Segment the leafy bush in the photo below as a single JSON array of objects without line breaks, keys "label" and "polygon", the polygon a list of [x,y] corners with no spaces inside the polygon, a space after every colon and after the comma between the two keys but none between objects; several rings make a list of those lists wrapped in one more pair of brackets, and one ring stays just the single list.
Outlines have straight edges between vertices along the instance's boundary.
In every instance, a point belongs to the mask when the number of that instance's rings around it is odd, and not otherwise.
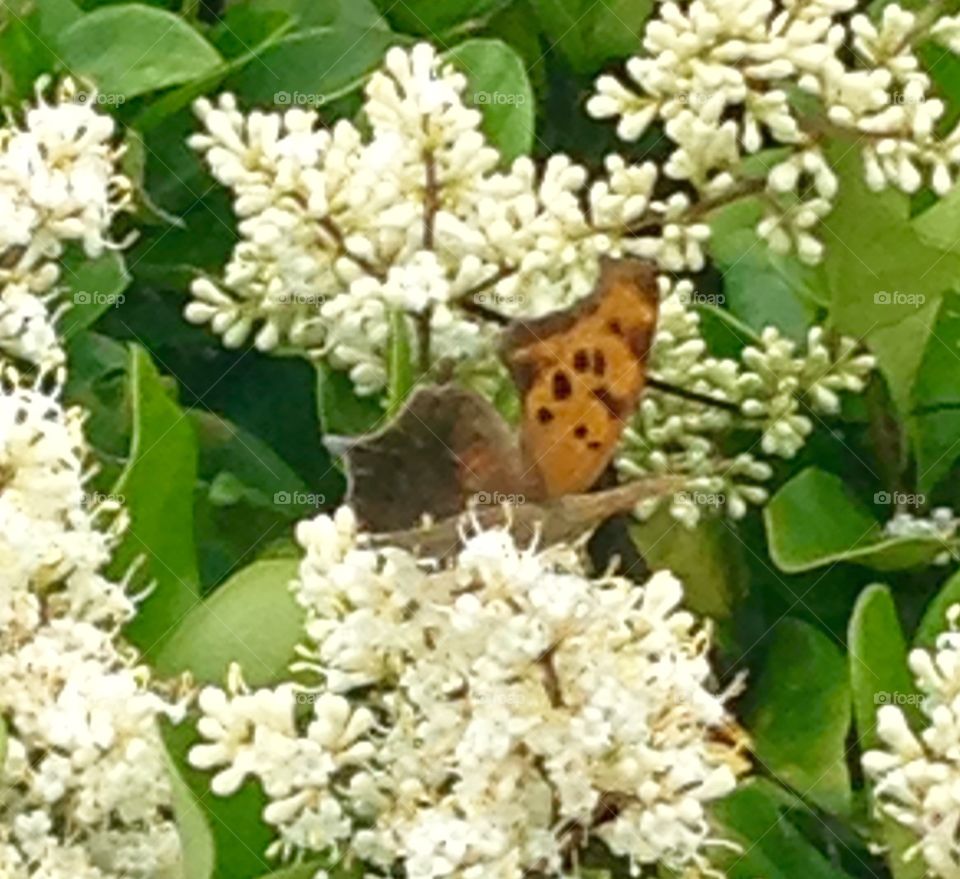
[{"label": "leafy bush", "polygon": [[[15,877],[235,879],[333,877],[728,875],[731,879],[960,876],[957,484],[960,461],[960,189],[960,17],[957,5],[816,0],[447,0],[258,0],[128,3],[93,0],[8,0],[0,14],[0,355],[0,775],[0,874]],[[624,406],[604,478],[557,499],[533,479],[511,493],[469,485],[467,518],[447,522],[429,499],[448,496],[441,467],[468,408],[483,448],[459,472],[524,453],[526,389],[504,348],[505,331],[584,302],[605,270],[638,262],[655,272],[656,329],[637,352],[645,388]],[[438,514],[421,529],[363,527],[371,497],[388,509]],[[455,385],[446,424],[419,424],[418,393]],[[438,454],[384,456],[400,433]]]}]

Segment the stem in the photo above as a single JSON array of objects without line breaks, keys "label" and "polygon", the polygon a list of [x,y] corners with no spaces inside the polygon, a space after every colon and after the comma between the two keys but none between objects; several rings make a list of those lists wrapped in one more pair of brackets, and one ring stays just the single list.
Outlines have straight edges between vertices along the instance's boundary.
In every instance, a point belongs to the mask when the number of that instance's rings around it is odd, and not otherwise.
[{"label": "stem", "polygon": [[424,213],[423,222],[423,247],[428,250],[435,250],[435,221],[439,206],[439,199],[436,160],[431,150],[424,151],[425,172]]},{"label": "stem", "polygon": [[331,217],[325,216],[319,222],[320,227],[331,237],[342,254],[353,261],[369,274],[381,281],[385,280],[386,276],[385,272],[365,258],[357,254],[350,252],[346,245],[345,239],[342,232]]},{"label": "stem", "polygon": [[[424,208],[422,236],[424,249],[431,251],[435,250],[435,234],[436,218],[439,208],[439,186],[436,159],[432,150],[425,147],[423,155],[425,167]],[[419,369],[422,374],[426,374],[432,366],[431,341],[432,308],[429,304],[416,318],[419,354]],[[422,120],[423,134],[428,135],[428,123],[426,115]]]},{"label": "stem", "polygon": [[551,705],[555,708],[560,708],[564,704],[559,680],[553,660],[558,644],[553,644],[540,658],[537,662],[543,672],[543,684]]},{"label": "stem", "polygon": [[493,309],[488,308],[465,296],[457,299],[457,304],[466,312],[488,321],[501,325],[507,325],[511,319],[505,315]]},{"label": "stem", "polygon": [[[766,188],[766,179],[759,179],[749,181],[721,196],[711,199],[700,200],[692,204],[689,210],[682,217],[669,221],[672,223],[680,221],[691,222],[701,218],[717,208],[724,207],[740,199],[758,194]],[[665,222],[660,214],[647,214],[624,231],[630,237],[643,237],[655,233],[663,228]],[[601,229],[597,231],[618,231]]]},{"label": "stem", "polygon": [[427,374],[430,370],[432,364],[431,353],[431,331],[432,309],[428,308],[415,315],[415,320],[418,342],[418,365],[421,375]]}]

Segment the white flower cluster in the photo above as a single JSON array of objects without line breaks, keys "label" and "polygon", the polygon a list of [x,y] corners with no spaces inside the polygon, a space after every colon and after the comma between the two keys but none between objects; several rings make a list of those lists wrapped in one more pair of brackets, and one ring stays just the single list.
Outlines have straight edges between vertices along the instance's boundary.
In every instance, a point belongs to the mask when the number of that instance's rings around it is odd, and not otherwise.
[{"label": "white flower cluster", "polygon": [[[841,392],[861,392],[873,367],[873,358],[859,351],[853,340],[842,338],[830,343],[819,326],[810,329],[805,350],[798,353],[796,344],[771,327],[743,349],[738,360],[711,357],[700,332],[698,315],[685,305],[695,296],[691,282],[682,280],[672,287],[662,278],[662,298],[658,330],[651,358],[651,369],[663,382],[728,405],[724,408],[651,389],[644,394],[634,424],[628,428],[617,466],[625,476],[680,475],[688,477],[683,491],[643,503],[636,513],[645,519],[667,502],[674,518],[692,527],[706,508],[722,506],[731,518],[742,518],[750,504],[763,504],[768,492],[759,484],[772,476],[772,468],[753,451],[757,446],[764,455],[790,459],[797,454],[813,429],[815,417],[839,412]],[[749,448],[730,457],[724,450],[725,440],[734,431],[753,431],[757,436]]]},{"label": "white flower cluster", "polygon": [[361,393],[379,392],[386,382],[385,355],[393,311],[407,314],[411,336],[435,359],[473,357],[491,349],[492,326],[462,306],[471,303],[508,315],[537,315],[560,308],[590,292],[601,254],[653,258],[665,271],[701,270],[709,226],[692,216],[690,197],[678,193],[663,201],[653,197],[659,174],[654,163],[633,167],[616,155],[607,159],[605,176],[591,183],[587,171],[559,154],[540,167],[524,156],[505,169],[480,130],[482,115],[465,104],[466,77],[441,59],[432,47],[422,43],[411,50],[392,49],[367,85],[364,109],[370,136],[345,119],[327,131],[314,112],[293,108],[284,113],[241,112],[230,94],[195,105],[205,130],[190,139],[218,180],[233,191],[241,238],[220,281],[197,278],[185,316],[193,323],[208,323],[228,347],[242,344],[251,334],[261,350],[283,345],[329,358],[334,367],[347,369]]},{"label": "white flower cluster", "polygon": [[521,879],[524,875],[564,876],[589,840],[597,840],[633,864],[709,870],[710,848],[725,844],[709,826],[707,804],[731,791],[745,765],[723,694],[711,687],[710,632],[681,608],[682,587],[669,573],[658,573],[643,588],[615,575],[589,579],[569,546],[519,548],[505,529],[465,533],[462,550],[448,561],[419,560],[402,548],[367,549],[349,507],[335,513],[301,523],[297,537],[307,552],[294,590],[307,612],[309,645],[296,669],[317,682],[249,692],[236,675],[227,689],[207,688],[200,695],[202,742],[190,752],[193,765],[214,770],[213,791],[227,796],[250,775],[260,780],[270,801],[263,816],[279,833],[272,853],[323,851],[364,862],[368,879],[403,872],[410,879]]},{"label": "white flower cluster", "polygon": [[957,533],[960,528],[960,519],[951,507],[936,507],[925,516],[903,511],[896,512],[884,525],[884,530],[887,535],[897,538],[933,538],[940,541],[945,549],[934,558],[934,564],[945,565],[959,558],[957,542]]},{"label": "white flower cluster", "polygon": [[960,770],[956,757],[960,741],[960,634],[957,630],[960,605],[954,605],[948,613],[949,630],[938,636],[934,651],[918,649],[910,653],[909,664],[921,695],[914,700],[928,723],[919,735],[912,729],[902,708],[886,704],[878,710],[877,732],[885,747],[863,755],[863,768],[874,783],[874,796],[878,810],[911,830],[917,841],[903,856],[909,860],[921,855],[931,875],[951,879],[960,876],[960,841],[957,830],[960,825],[960,803],[956,795],[960,779]]},{"label": "white flower cluster", "polygon": [[155,723],[159,715],[175,716],[177,710],[147,689],[147,669],[136,666],[117,640],[118,627],[130,617],[134,608],[123,587],[101,575],[123,519],[110,502],[88,502],[86,450],[79,411],[63,409],[58,391],[27,384],[7,372],[0,388],[0,872],[7,879],[126,879],[162,879],[179,875],[179,839],[170,815],[170,792],[164,755]]},{"label": "white flower cluster", "polygon": [[21,124],[14,122],[0,128],[0,353],[26,361],[45,369],[60,364],[64,357],[54,327],[57,316],[56,289],[62,270],[58,262],[70,242],[79,245],[88,257],[96,257],[113,245],[108,236],[113,219],[129,202],[130,181],[118,171],[119,152],[112,144],[114,124],[110,118],[95,111],[91,103],[79,101],[75,85],[67,79],[57,90],[52,104],[44,98],[45,80],[38,82],[36,104],[27,108]]},{"label": "white flower cluster", "polygon": [[[944,103],[930,95],[931,83],[914,52],[914,44],[929,34],[960,52],[960,17],[933,19],[890,2],[876,22],[856,10],[857,0],[699,0],[686,4],[660,2],[657,15],[647,22],[643,39],[644,54],[626,63],[628,86],[612,75],[601,76],[587,110],[597,118],[618,118],[618,134],[627,141],[636,140],[657,120],[675,147],[664,169],[668,177],[689,183],[704,196],[717,197],[745,184],[741,159],[768,146],[787,146],[797,152],[769,172],[765,201],[769,209],[758,230],[778,251],[794,245],[803,261],[818,262],[824,249],[814,234],[817,223],[830,209],[838,184],[821,149],[827,136],[855,137],[863,156],[867,183],[876,190],[891,185],[913,194],[927,181],[940,196],[951,188],[960,163],[960,125],[941,138],[936,131],[945,111]],[[810,124],[810,100],[816,102],[823,122]]]}]

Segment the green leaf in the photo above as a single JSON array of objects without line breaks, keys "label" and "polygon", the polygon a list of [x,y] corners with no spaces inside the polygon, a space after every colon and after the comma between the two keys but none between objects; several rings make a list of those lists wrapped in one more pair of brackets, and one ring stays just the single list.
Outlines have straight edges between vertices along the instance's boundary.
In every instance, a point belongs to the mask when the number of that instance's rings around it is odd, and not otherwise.
[{"label": "green leaf", "polygon": [[[165,228],[175,226],[181,229],[186,228],[184,221],[172,213],[165,210],[155,202],[145,186],[145,178],[147,162],[147,149],[142,135],[130,127],[125,133],[123,147],[124,152],[121,162],[123,172],[131,182],[135,194],[134,201],[135,216],[139,222],[145,225],[157,225]],[[153,102],[150,107],[155,107],[158,102]]]},{"label": "green leaf", "polygon": [[4,0],[0,21],[0,70],[3,74],[2,96],[5,102],[14,103],[33,96],[36,80],[40,75],[56,68],[60,62],[57,52],[57,40],[60,34],[83,14],[79,7],[70,0]]},{"label": "green leaf", "polygon": [[[229,60],[200,78],[192,80],[180,87],[167,92],[149,104],[135,119],[133,124],[143,133],[152,132],[181,110],[189,110],[197,98],[215,91],[223,79],[235,72],[240,71],[249,63],[258,61],[260,55],[279,43],[283,35],[289,30],[292,23],[287,15],[265,15],[264,20],[273,27],[265,32],[249,35],[249,41],[244,40],[223,21],[219,33],[230,35],[231,40],[222,39],[220,43],[216,43],[218,49],[222,49]],[[215,28],[211,35],[215,39],[218,32]]]},{"label": "green leaf", "polygon": [[845,741],[851,721],[849,676],[843,653],[826,635],[804,622],[788,619],[776,627],[772,635],[762,670],[751,683],[751,708],[744,723],[754,739],[754,751],[763,764],[780,779],[822,809],[835,814],[848,814],[851,804],[850,778],[845,759]]},{"label": "green leaf", "polygon": [[390,314],[390,332],[388,350],[388,375],[387,412],[389,416],[400,410],[416,382],[414,371],[413,354],[410,336],[410,325],[408,317],[403,311],[395,310]]},{"label": "green leaf", "polygon": [[261,5],[243,4],[230,4],[221,20],[210,32],[211,41],[221,53],[232,62],[245,56],[251,46],[255,46],[271,35],[286,31],[297,26],[298,22],[293,11],[289,8],[273,8],[270,2]]},{"label": "green leaf", "polygon": [[398,3],[393,0],[374,0],[375,4],[382,14],[387,17],[395,29],[411,34],[441,37],[448,31],[458,25],[465,25],[479,20],[496,10],[510,5],[511,0],[445,0],[441,4],[434,0],[406,0],[402,3]]},{"label": "green leaf", "polygon": [[[259,879],[313,879],[321,869],[329,869],[328,864],[322,861],[313,861],[262,875]],[[331,875],[335,877],[342,875],[342,872],[334,870]]]},{"label": "green leaf", "polygon": [[61,34],[58,44],[60,54],[73,73],[92,79],[102,94],[128,98],[187,82],[213,72],[222,62],[220,55],[203,37],[180,17],[170,12],[140,4],[124,4],[99,9],[82,17]]},{"label": "green leaf", "polygon": [[609,61],[621,59],[640,52],[643,31],[654,4],[651,0],[533,0],[532,4],[550,45],[562,53],[577,73],[596,73]]},{"label": "green leaf", "polygon": [[172,677],[188,670],[201,683],[222,683],[232,661],[240,664],[246,681],[252,686],[269,686],[289,676],[288,669],[295,656],[295,648],[303,639],[304,615],[290,592],[290,583],[298,575],[298,561],[290,559],[256,561],[236,574],[208,598],[190,611],[156,655],[155,666],[160,675]]},{"label": "green leaf", "polygon": [[762,214],[756,201],[740,201],[718,212],[711,219],[710,251],[723,274],[723,300],[714,304],[726,306],[731,313],[757,333],[772,324],[794,339],[802,340],[816,317],[821,304],[823,282],[818,271],[803,265],[794,257],[784,257],[773,254],[756,233],[756,226]]},{"label": "green leaf", "polygon": [[144,582],[153,584],[154,588],[127,629],[127,637],[150,656],[171,633],[174,627],[199,598],[198,579],[193,529],[193,493],[197,464],[196,440],[188,418],[168,394],[161,377],[147,353],[134,344],[131,348],[130,395],[133,405],[133,431],[128,462],[112,492],[123,497],[130,521],[122,542],[115,552],[112,573],[122,577],[133,563],[143,560],[139,570]]},{"label": "green leaf", "polygon": [[863,591],[857,601],[850,619],[848,637],[850,656],[850,671],[854,708],[860,745],[864,750],[876,747],[881,743],[876,733],[876,717],[878,709],[885,704],[899,703],[913,719],[920,720],[916,707],[906,698],[916,694],[916,688],[907,664],[907,646],[890,589],[882,585],[874,584]]},{"label": "green leaf", "polygon": [[[876,584],[865,589],[858,599],[850,620],[848,636],[853,703],[860,749],[865,751],[882,744],[876,732],[877,711],[884,704],[898,704],[914,722],[920,719],[917,705],[909,699],[917,692],[907,664],[907,647],[891,593],[886,587]],[[902,856],[915,841],[908,831],[888,816],[879,819],[880,830],[889,848],[886,859],[896,879],[923,879],[926,872],[922,857],[906,862]]]},{"label": "green leaf", "polygon": [[918,236],[925,244],[938,249],[960,254],[960,187],[955,187],[943,197],[938,199],[931,207],[913,219],[912,225]]},{"label": "green leaf", "polygon": [[64,300],[69,304],[69,308],[58,323],[58,332],[66,339],[91,326],[105,312],[112,307],[120,307],[124,301],[123,292],[130,283],[131,279],[122,254],[113,250],[106,251],[97,259],[90,259],[74,249],[63,261]]},{"label": "green leaf", "polygon": [[8,744],[8,732],[6,723],[1,715],[0,718],[0,772],[5,764]]},{"label": "green leaf", "polygon": [[[783,486],[763,510],[771,557],[780,569],[792,573],[810,570],[839,562],[851,562],[882,571],[899,570],[928,564],[945,549],[943,542],[936,538],[894,538],[885,536],[883,529],[867,507],[851,496],[841,478],[812,466],[803,471]],[[889,502],[882,492],[877,494],[877,503]]]},{"label": "green leaf", "polygon": [[878,360],[878,366],[888,383],[894,401],[901,413],[909,411],[909,395],[943,292],[955,286],[960,273],[960,256],[928,245],[911,220],[909,198],[891,187],[880,193],[872,192],[864,182],[862,164],[857,151],[842,143],[830,151],[841,181],[835,209],[825,220],[822,236],[828,250],[823,266],[831,297],[831,316],[837,330],[866,341]]},{"label": "green leaf", "polygon": [[692,610],[715,619],[729,618],[738,601],[744,597],[749,572],[742,556],[742,543],[719,517],[705,517],[695,529],[679,528],[667,511],[661,511],[648,520],[631,525],[629,535],[652,570],[670,570],[685,583],[685,601]]},{"label": "green leaf", "polygon": [[913,417],[907,422],[917,461],[918,491],[927,493],[947,475],[960,455],[960,383],[957,379],[960,368],[960,294],[949,293],[944,296],[937,313],[935,326],[925,346],[912,395]]},{"label": "green leaf", "polygon": [[226,21],[230,26],[231,15],[240,14],[240,10],[255,8],[260,12],[277,11],[287,13],[298,24],[229,80],[229,87],[249,101],[274,104],[282,109],[297,105],[317,106],[333,99],[343,89],[360,86],[363,76],[382,62],[384,52],[397,38],[369,0],[248,0],[230,6]]},{"label": "green leaf", "polygon": [[[951,474],[960,454],[960,407],[952,407],[914,415],[908,422],[909,433],[916,457],[917,485],[918,491],[926,495]],[[934,344],[932,339],[927,345]]]},{"label": "green leaf", "polygon": [[177,762],[167,747],[167,756],[172,797],[172,805],[178,833],[180,839],[183,868],[182,879],[211,879],[214,872],[216,856],[214,839],[206,816],[195,795],[182,776]]},{"label": "green leaf", "polygon": [[[268,444],[251,432],[211,412],[191,410],[190,417],[198,439],[200,458],[200,478],[212,484],[218,477],[229,474],[243,490],[243,499],[255,505],[269,507],[280,512],[288,519],[296,520],[311,512],[323,500],[297,502],[297,496],[309,493],[309,487],[293,468]],[[292,498],[277,498],[281,493]]]},{"label": "green leaf", "polygon": [[71,404],[82,406],[86,416],[85,435],[96,451],[99,469],[90,488],[103,492],[110,492],[122,472],[130,445],[132,410],[127,373],[130,365],[129,351],[124,345],[111,338],[92,332],[84,332],[68,340],[66,346],[68,366],[65,398]]},{"label": "green leaf", "polygon": [[879,369],[886,380],[893,401],[900,415],[905,416],[909,413],[911,393],[917,373],[921,366],[924,351],[932,333],[940,302],[940,295],[933,296],[915,310],[914,314],[897,323],[886,326],[877,326],[864,338],[877,361]]},{"label": "green leaf", "polygon": [[739,844],[741,851],[736,853],[717,848],[716,865],[729,879],[827,879],[846,879],[847,875],[829,862],[810,842],[789,818],[790,800],[786,793],[769,781],[758,779],[744,783],[732,794],[712,807],[719,826],[718,832],[724,838]]},{"label": "green leaf", "polygon": [[384,417],[384,410],[376,398],[358,396],[348,374],[321,362],[318,366],[318,400],[320,419],[324,435],[341,436],[353,436],[368,432],[376,427]]},{"label": "green leaf", "polygon": [[940,589],[926,608],[915,634],[914,643],[917,647],[933,648],[938,635],[948,630],[947,612],[953,604],[960,604],[960,571],[952,575]]},{"label": "green leaf", "polygon": [[[253,879],[271,871],[274,865],[265,853],[274,836],[273,830],[265,824],[261,816],[267,801],[259,785],[253,781],[248,781],[234,794],[228,797],[216,796],[210,789],[210,775],[194,768],[189,764],[188,755],[192,746],[201,741],[194,724],[189,719],[175,727],[165,722],[160,726],[168,752],[186,789],[182,797],[191,797],[194,808],[202,817],[212,838],[214,857],[213,870],[207,873],[197,872],[197,879]],[[206,870],[206,857],[200,866]]]},{"label": "green leaf", "polygon": [[447,55],[467,76],[469,83],[467,94],[468,102],[483,113],[484,120],[483,129],[489,141],[498,148],[505,162],[530,153],[534,143],[536,98],[522,59],[513,48],[498,40],[474,39],[462,43],[451,50]]}]

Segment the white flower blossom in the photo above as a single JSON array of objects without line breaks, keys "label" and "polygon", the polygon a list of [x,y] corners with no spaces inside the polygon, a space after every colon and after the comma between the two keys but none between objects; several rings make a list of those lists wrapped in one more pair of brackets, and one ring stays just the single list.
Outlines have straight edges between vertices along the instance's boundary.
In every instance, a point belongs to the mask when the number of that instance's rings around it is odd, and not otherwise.
[{"label": "white flower blossom", "polygon": [[794,154],[770,170],[767,179],[767,215],[757,227],[758,234],[767,240],[773,252],[784,254],[795,250],[802,261],[812,265],[818,263],[823,255],[823,245],[813,234],[816,226],[830,211],[838,189],[838,180],[820,150],[811,148]]},{"label": "white flower blossom", "polygon": [[423,43],[409,51],[393,48],[367,85],[364,109],[369,136],[346,120],[325,131],[316,114],[295,108],[282,114],[241,113],[232,95],[197,102],[196,109],[205,130],[190,138],[218,181],[232,190],[241,238],[221,279],[196,278],[185,316],[192,322],[208,324],[227,346],[241,345],[251,336],[263,351],[283,346],[328,359],[334,367],[348,371],[361,393],[378,393],[387,382],[385,357],[392,311],[407,315],[411,335],[419,345],[426,322],[432,359],[479,357],[493,350],[495,325],[475,315],[474,304],[508,316],[535,316],[564,307],[591,291],[601,256],[639,256],[657,261],[665,271],[701,270],[710,226],[691,217],[694,206],[682,192],[661,200],[653,196],[660,173],[652,162],[632,168],[619,156],[608,157],[605,175],[591,182],[587,170],[559,154],[539,166],[524,156],[507,168],[481,132],[481,113],[463,103],[467,79]]},{"label": "white flower blossom", "polygon": [[148,674],[118,641],[118,629],[135,610],[122,584],[109,581],[102,573],[124,520],[112,501],[95,498],[87,492],[90,473],[80,411],[62,408],[58,386],[49,391],[50,376],[28,385],[8,371],[0,384],[0,713],[6,735],[5,759],[0,760],[0,862],[5,878],[28,879],[41,875],[57,879],[172,879],[179,874],[180,843],[170,815],[171,792],[156,720],[161,716],[178,717],[178,709],[147,689]]},{"label": "white flower blossom", "polygon": [[588,577],[570,546],[520,548],[504,528],[468,533],[455,558],[420,560],[400,548],[367,549],[349,507],[301,524],[297,536],[306,551],[295,593],[308,614],[308,644],[297,667],[305,682],[250,692],[236,677],[227,689],[206,688],[200,696],[202,742],[189,755],[195,766],[214,771],[213,792],[228,795],[250,776],[261,781],[269,801],[263,816],[278,832],[274,854],[333,851],[363,862],[370,879],[402,869],[409,878],[520,879],[530,871],[561,877],[580,849],[594,839],[634,864],[708,870],[712,848],[726,844],[709,825],[709,803],[731,791],[745,765],[739,747],[711,734],[730,726],[726,697],[711,686],[710,631],[680,607],[684,590],[669,573],[659,573],[641,587],[619,576]]},{"label": "white flower blossom", "polygon": [[938,636],[934,650],[917,649],[910,653],[909,664],[920,694],[915,701],[925,721],[923,729],[913,729],[903,709],[896,705],[884,705],[878,711],[877,732],[884,746],[865,753],[862,759],[865,771],[874,783],[874,797],[879,813],[889,816],[912,832],[916,841],[904,854],[905,859],[922,858],[930,874],[945,879],[956,879],[960,874],[960,847],[956,830],[960,824],[960,806],[955,793],[960,780],[956,757],[960,736],[960,633],[957,628],[960,606],[954,605],[948,612],[949,629]]},{"label": "white flower blossom", "polygon": [[[673,285],[661,278],[662,296],[658,329],[651,357],[651,369],[661,381],[717,402],[703,403],[653,389],[646,390],[632,424],[627,428],[617,465],[624,478],[658,475],[685,476],[683,490],[669,498],[654,498],[641,504],[636,513],[645,519],[666,503],[675,519],[693,527],[706,507],[721,506],[731,518],[741,518],[750,506],[765,503],[768,494],[761,484],[772,476],[772,467],[759,456],[794,458],[814,428],[816,417],[837,414],[842,392],[861,392],[873,367],[873,359],[860,351],[852,340],[842,338],[830,344],[818,326],[809,331],[805,352],[797,353],[797,346],[771,326],[742,350],[739,360],[712,358],[700,333],[698,315],[687,307],[698,296],[689,280]],[[752,431],[758,436],[749,449],[731,456],[724,454],[723,440],[735,428]]]},{"label": "white flower blossom", "polygon": [[[698,0],[687,5],[664,1],[645,26],[642,55],[631,58],[625,66],[626,84],[614,75],[601,75],[586,109],[597,118],[617,118],[619,137],[632,142],[659,120],[674,149],[664,166],[666,176],[692,184],[706,198],[751,187],[743,173],[741,159],[769,145],[785,145],[798,153],[769,172],[768,212],[757,231],[780,253],[793,248],[806,263],[820,261],[824,245],[816,238],[818,222],[831,210],[837,187],[818,148],[828,130],[808,123],[809,112],[789,92],[790,85],[821,101],[824,120],[855,137],[864,160],[866,181],[874,190],[894,186],[911,194],[927,183],[941,196],[951,188],[960,162],[960,125],[941,138],[937,130],[946,109],[942,101],[931,96],[932,83],[915,54],[915,42],[928,32],[955,51],[960,51],[960,28],[955,17],[943,17],[921,26],[918,16],[895,3],[886,4],[878,22],[863,14],[847,15],[857,6],[856,1],[764,0]],[[796,185],[809,175],[813,177],[813,196],[798,195]]]},{"label": "white flower blossom", "polygon": [[88,257],[96,257],[114,245],[108,233],[116,214],[128,205],[130,183],[118,170],[120,152],[113,146],[114,122],[107,116],[96,112],[91,103],[79,101],[74,83],[64,80],[51,103],[44,98],[45,80],[38,83],[36,102],[25,109],[22,120],[0,128],[0,352],[46,369],[62,363],[64,357],[54,327],[62,309],[56,306],[57,284],[62,274],[58,263],[68,244],[77,244]]},{"label": "white flower blossom", "polygon": [[887,535],[897,538],[937,539],[944,545],[945,550],[934,558],[934,564],[945,565],[958,558],[958,549],[956,545],[957,532],[960,527],[960,519],[950,507],[936,507],[925,516],[903,511],[896,512],[884,525],[884,530]]}]

